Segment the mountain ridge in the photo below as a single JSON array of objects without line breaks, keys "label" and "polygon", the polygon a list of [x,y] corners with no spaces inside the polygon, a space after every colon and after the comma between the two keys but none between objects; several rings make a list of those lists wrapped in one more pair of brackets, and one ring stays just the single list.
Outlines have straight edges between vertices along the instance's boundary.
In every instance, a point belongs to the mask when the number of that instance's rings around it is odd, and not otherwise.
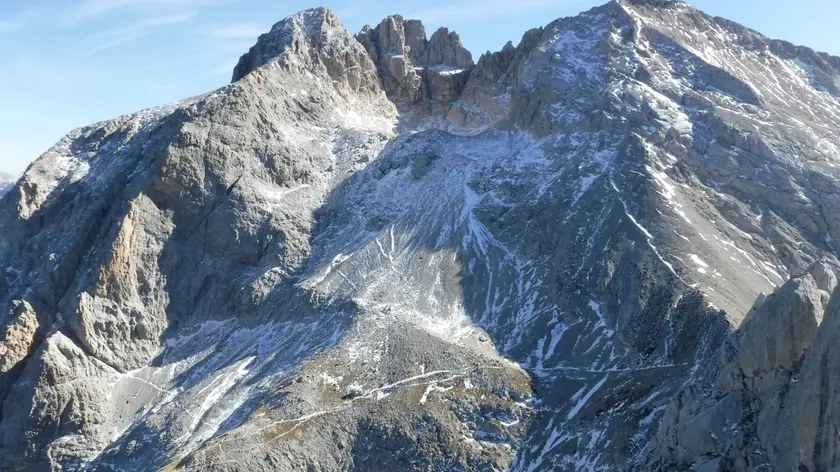
[{"label": "mountain ridge", "polygon": [[[724,379],[741,339],[756,339],[783,324],[762,319],[821,320],[837,310],[827,299],[838,264],[835,241],[840,235],[837,133],[840,104],[830,92],[839,75],[824,63],[676,2],[617,1],[524,33],[522,41],[473,62],[457,35],[442,31],[427,39],[422,25],[394,15],[354,36],[326,8],[302,12],[275,25],[238,63],[230,85],[209,94],[74,131],[38,160],[0,203],[0,246],[3,343],[0,372],[2,466],[10,469],[179,470],[413,470],[667,470],[702,466],[757,470],[769,461],[786,465],[792,458],[771,451],[756,460],[749,441],[775,441],[749,415],[777,415],[776,410],[716,409],[705,404],[710,383],[731,403],[745,391],[773,406],[766,387],[734,391]],[[780,333],[778,350],[798,359],[824,350],[834,323],[815,323],[793,337]],[[742,426],[712,443],[682,425],[709,410]],[[787,388],[796,362],[770,367],[744,353],[738,365],[760,365],[741,378]],[[806,468],[832,461],[816,446],[799,460]],[[780,420],[785,427],[810,418],[804,413]]]}]

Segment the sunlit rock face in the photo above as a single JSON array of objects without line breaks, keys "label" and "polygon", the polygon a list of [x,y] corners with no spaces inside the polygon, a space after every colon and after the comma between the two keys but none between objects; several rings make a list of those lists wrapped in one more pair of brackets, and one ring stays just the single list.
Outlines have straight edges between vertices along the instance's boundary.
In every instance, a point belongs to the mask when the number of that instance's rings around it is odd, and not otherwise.
[{"label": "sunlit rock face", "polygon": [[840,226],[840,59],[765,37],[732,22],[708,16],[679,1],[620,0],[524,33],[520,42],[474,60],[456,33],[441,28],[428,38],[423,23],[394,15],[354,35],[326,8],[307,10],[275,24],[239,61],[230,85],[202,96],[73,131],[39,158],[0,200],[0,470],[287,470],[742,471],[777,470],[818,471],[837,467],[836,339],[840,296],[836,296]]}]

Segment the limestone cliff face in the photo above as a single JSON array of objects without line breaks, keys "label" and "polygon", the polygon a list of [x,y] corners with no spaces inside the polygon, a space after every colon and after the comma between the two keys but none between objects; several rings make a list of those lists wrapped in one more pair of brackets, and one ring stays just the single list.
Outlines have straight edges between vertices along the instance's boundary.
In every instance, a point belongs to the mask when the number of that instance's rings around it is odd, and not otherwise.
[{"label": "limestone cliff face", "polygon": [[651,469],[670,470],[692,466],[694,470],[712,471],[803,470],[830,470],[837,466],[835,456],[838,445],[837,437],[827,432],[836,424],[834,375],[829,370],[834,359],[829,340],[837,337],[840,296],[828,297],[838,286],[832,270],[822,263],[813,266],[810,272],[789,281],[769,296],[752,311],[742,325],[724,344],[717,360],[704,367],[707,383],[699,382],[682,390],[666,409],[658,437],[650,444],[653,459]]},{"label": "limestone cliff face", "polygon": [[829,470],[836,467],[834,425],[838,296],[828,297],[837,285],[840,193],[840,59],[781,42],[674,1],[620,0],[524,33],[520,42],[473,60],[456,34],[442,28],[428,37],[422,23],[395,15],[353,36],[326,8],[304,11],[275,25],[239,60],[230,85],[202,96],[75,130],[40,157],[0,200],[0,470],[739,470]]},{"label": "limestone cliff face", "polygon": [[424,24],[417,20],[406,20],[398,15],[387,17],[375,28],[366,26],[355,37],[365,48],[378,69],[386,95],[408,116],[403,118],[404,125],[415,126],[420,121],[441,118],[460,96],[469,78],[474,66],[471,53],[464,48],[458,34],[445,28],[439,29],[427,40]]}]

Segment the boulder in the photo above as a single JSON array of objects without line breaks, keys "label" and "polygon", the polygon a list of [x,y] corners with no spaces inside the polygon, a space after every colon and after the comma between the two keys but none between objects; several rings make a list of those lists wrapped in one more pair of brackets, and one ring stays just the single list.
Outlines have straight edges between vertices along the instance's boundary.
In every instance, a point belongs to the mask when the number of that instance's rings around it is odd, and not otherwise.
[{"label": "boulder", "polygon": [[428,155],[424,154],[417,154],[413,159],[413,164],[415,169],[423,169],[427,167],[431,163],[431,159]]}]

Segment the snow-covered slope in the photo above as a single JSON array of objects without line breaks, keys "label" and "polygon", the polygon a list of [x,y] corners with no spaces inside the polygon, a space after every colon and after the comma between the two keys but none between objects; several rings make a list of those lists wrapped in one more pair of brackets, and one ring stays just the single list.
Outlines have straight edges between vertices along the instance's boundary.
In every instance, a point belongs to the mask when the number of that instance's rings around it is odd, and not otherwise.
[{"label": "snow-covered slope", "polygon": [[[743,471],[791,461],[782,453],[752,461],[750,448],[689,435],[684,421],[708,410],[706,386],[730,365],[732,342],[767,332],[784,313],[762,299],[793,276],[819,287],[799,298],[818,302],[837,263],[840,210],[840,59],[776,41],[725,20],[712,18],[680,2],[620,0],[525,33],[520,43],[472,61],[456,34],[442,28],[427,40],[422,23],[393,16],[353,37],[327,9],[308,10],[278,23],[239,61],[232,85],[200,97],[74,131],[38,160],[0,203],[0,302],[3,306],[0,357],[0,467],[14,469],[177,470],[666,470],[743,462]],[[811,329],[774,343],[802,356],[817,332]],[[763,436],[730,409],[723,417],[751,440]],[[802,464],[826,464],[825,449],[813,448]],[[807,415],[785,419],[792,428]],[[822,305],[812,319],[832,310]]]},{"label": "snow-covered slope", "polygon": [[4,194],[15,184],[16,178],[12,175],[0,172],[0,197]]}]

